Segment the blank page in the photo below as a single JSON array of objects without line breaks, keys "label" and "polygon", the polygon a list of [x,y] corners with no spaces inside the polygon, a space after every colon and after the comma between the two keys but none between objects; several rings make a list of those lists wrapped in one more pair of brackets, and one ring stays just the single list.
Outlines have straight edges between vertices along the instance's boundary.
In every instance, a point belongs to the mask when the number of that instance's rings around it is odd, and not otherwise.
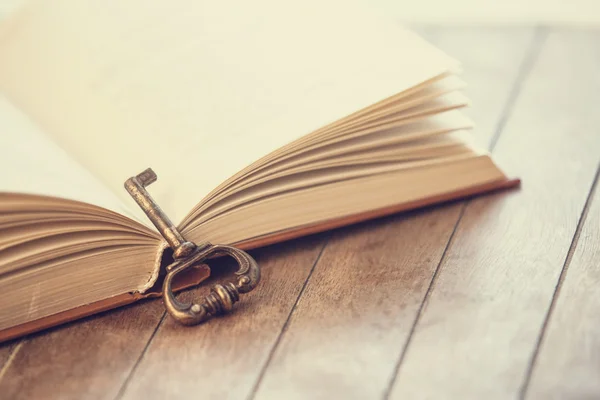
[{"label": "blank page", "polygon": [[69,0],[59,1],[33,1],[3,27],[0,39],[0,88],[51,134],[56,141],[122,199],[128,196],[122,187],[124,180],[151,165],[160,178],[151,191],[162,208],[177,222],[217,184],[261,157],[300,136],[456,67],[454,61],[407,30],[382,20],[349,1],[316,1],[286,2],[266,0],[221,2],[217,1]]},{"label": "blank page", "polygon": [[79,201],[99,206],[111,210],[138,220],[147,224],[144,218],[140,218],[140,213],[119,199],[96,178],[74,160],[62,149],[52,142],[28,117],[15,107],[4,97],[0,94],[0,121],[2,132],[0,136],[0,192],[33,194],[38,195],[58,197]]}]

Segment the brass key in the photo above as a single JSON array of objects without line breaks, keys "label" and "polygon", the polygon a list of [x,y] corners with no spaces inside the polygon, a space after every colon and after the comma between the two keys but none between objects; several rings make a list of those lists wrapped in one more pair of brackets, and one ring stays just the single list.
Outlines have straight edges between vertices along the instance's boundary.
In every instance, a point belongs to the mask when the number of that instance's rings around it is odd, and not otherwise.
[{"label": "brass key", "polygon": [[[129,178],[125,183],[125,188],[149,218],[172,249],[175,261],[166,268],[167,273],[163,285],[163,293],[165,305],[169,313],[179,322],[186,325],[194,325],[205,321],[211,317],[231,311],[234,305],[239,299],[240,294],[249,292],[257,286],[260,280],[260,268],[254,259],[247,253],[234,247],[223,245],[213,245],[208,242],[195,243],[186,241],[176,227],[151,197],[145,187],[156,181],[158,176],[149,168],[136,176]],[[200,304],[183,303],[177,300],[172,290],[172,282],[176,275],[210,258],[219,255],[228,255],[235,259],[239,266],[236,283],[230,282],[223,285],[216,284]]]}]

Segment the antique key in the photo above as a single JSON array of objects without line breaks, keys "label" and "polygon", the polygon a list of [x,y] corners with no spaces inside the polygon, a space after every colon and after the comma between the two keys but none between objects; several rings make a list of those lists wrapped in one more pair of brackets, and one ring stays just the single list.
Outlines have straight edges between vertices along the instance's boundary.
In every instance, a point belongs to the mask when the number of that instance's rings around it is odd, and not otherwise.
[{"label": "antique key", "polygon": [[[145,188],[157,180],[157,175],[149,168],[136,176],[129,178],[125,183],[125,188],[146,214],[173,250],[174,262],[166,268],[167,273],[163,285],[164,303],[169,313],[179,322],[186,325],[194,325],[205,321],[211,317],[228,312],[239,299],[240,294],[249,292],[255,288],[260,280],[260,268],[254,259],[247,253],[234,247],[223,245],[214,245],[208,242],[203,242],[196,244],[185,240],[180,232],[155,202]],[[172,280],[180,273],[216,255],[227,255],[235,259],[239,266],[236,276],[238,282],[229,282],[223,285],[215,285],[201,303],[187,304],[177,300],[172,290]]]}]

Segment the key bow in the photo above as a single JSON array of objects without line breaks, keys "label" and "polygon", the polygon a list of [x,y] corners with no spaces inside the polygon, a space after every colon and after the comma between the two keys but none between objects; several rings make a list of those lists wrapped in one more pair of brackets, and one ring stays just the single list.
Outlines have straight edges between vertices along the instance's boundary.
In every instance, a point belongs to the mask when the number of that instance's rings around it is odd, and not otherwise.
[{"label": "key bow", "polygon": [[[234,305],[239,299],[239,295],[253,290],[258,284],[260,280],[260,268],[254,259],[247,253],[234,247],[225,245],[216,245],[206,242],[197,244],[185,240],[179,231],[151,197],[145,187],[156,181],[157,177],[153,170],[149,168],[136,176],[128,179],[125,183],[125,188],[146,214],[173,250],[173,256],[175,261],[166,268],[167,273],[163,283],[163,298],[168,312],[179,322],[186,325],[194,325],[205,321],[211,317],[231,311]],[[238,264],[237,281],[215,285],[201,303],[181,303],[175,296],[172,289],[172,281],[180,273],[210,258],[223,255],[231,256]]]},{"label": "key bow", "polygon": [[[180,322],[186,325],[192,325],[203,322],[213,316],[226,313],[232,310],[233,306],[239,299],[239,295],[253,290],[260,280],[260,270],[255,260],[247,253],[234,247],[222,245],[213,245],[206,242],[202,248],[197,248],[188,256],[174,262],[167,267],[167,275],[163,284],[164,301],[168,312]],[[171,288],[173,279],[180,273],[209,258],[220,255],[228,255],[235,259],[239,266],[237,273],[238,278],[236,282],[229,282],[223,285],[219,284],[215,285],[201,303],[183,303],[177,300]]]}]

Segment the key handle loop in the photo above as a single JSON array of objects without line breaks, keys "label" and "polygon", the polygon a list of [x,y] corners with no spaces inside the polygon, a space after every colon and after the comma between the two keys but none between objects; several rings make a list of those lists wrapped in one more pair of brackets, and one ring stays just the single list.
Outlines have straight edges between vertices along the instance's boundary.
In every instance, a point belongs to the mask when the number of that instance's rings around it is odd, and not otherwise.
[{"label": "key handle loop", "polygon": [[[163,285],[164,300],[167,310],[176,320],[185,325],[193,325],[204,322],[211,317],[232,311],[233,306],[239,299],[239,295],[253,290],[258,284],[260,280],[260,268],[254,259],[247,253],[234,247],[221,245],[213,245],[208,243],[202,248],[198,248],[189,255],[167,266],[167,273]],[[202,263],[209,258],[224,255],[232,257],[237,263],[240,269],[234,274],[238,277],[236,282],[229,282],[223,285],[219,284],[215,285],[201,303],[181,303],[175,296],[172,289],[172,281],[179,274],[199,263]]]}]

